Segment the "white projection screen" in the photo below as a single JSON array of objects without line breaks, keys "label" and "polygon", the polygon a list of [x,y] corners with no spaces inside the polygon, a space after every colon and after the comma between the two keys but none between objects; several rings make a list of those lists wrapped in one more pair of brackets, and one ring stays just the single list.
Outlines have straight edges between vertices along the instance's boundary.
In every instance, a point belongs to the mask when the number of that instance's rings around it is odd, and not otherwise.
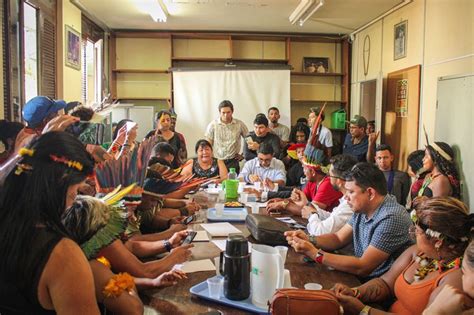
[{"label": "white projection screen", "polygon": [[290,126],[290,70],[237,70],[188,71],[178,71],[173,73],[174,107],[178,116],[176,130],[184,134],[187,143],[188,157],[195,156],[194,149],[195,143],[204,136],[206,128],[210,121],[219,117],[218,106],[222,100],[230,100],[234,106],[234,117],[243,121],[247,126],[249,131],[253,131],[253,121],[257,113],[267,113],[268,108],[274,106],[279,108],[281,117],[280,123]]}]

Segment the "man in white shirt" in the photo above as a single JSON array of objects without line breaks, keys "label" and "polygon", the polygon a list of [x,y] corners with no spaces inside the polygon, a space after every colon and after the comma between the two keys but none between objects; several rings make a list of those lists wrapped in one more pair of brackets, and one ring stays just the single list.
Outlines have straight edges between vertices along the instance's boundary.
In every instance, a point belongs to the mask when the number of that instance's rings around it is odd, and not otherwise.
[{"label": "man in white shirt", "polygon": [[[321,123],[319,128],[319,139],[320,143],[324,146],[324,152],[328,160],[331,158],[332,154],[333,140],[331,131]],[[319,114],[321,109],[318,107],[312,107],[308,116],[308,123],[310,128],[312,128]],[[321,122],[325,119],[324,111],[321,115]]]},{"label": "man in white shirt", "polygon": [[214,150],[214,157],[220,160],[223,160],[228,169],[235,168],[237,173],[240,171],[239,162],[244,158],[240,155],[241,143],[241,139],[248,135],[248,130],[244,123],[237,119],[233,118],[234,106],[229,100],[225,100],[220,103],[218,107],[220,115],[218,119],[212,121],[206,128],[205,137],[213,146]]},{"label": "man in white shirt", "polygon": [[273,147],[267,143],[262,143],[259,147],[257,157],[246,162],[242,170],[239,175],[239,180],[250,183],[260,182],[267,186],[272,186],[272,184],[277,184],[281,187],[285,185],[286,181],[286,174],[283,162],[273,157]]},{"label": "man in white shirt", "polygon": [[[335,233],[345,225],[352,216],[353,212],[344,196],[339,200],[339,205],[330,212],[324,210],[318,207],[316,204],[312,203],[303,207],[302,212],[302,217],[308,218],[307,230],[310,235],[317,236],[325,234]],[[339,191],[345,195],[346,191],[345,186],[345,177],[347,173],[351,171],[352,167],[358,162],[353,156],[347,155],[338,155],[330,159],[331,163],[328,175],[329,175],[331,184],[336,191]],[[307,199],[304,193],[299,195],[300,201],[303,204],[307,204]]]}]

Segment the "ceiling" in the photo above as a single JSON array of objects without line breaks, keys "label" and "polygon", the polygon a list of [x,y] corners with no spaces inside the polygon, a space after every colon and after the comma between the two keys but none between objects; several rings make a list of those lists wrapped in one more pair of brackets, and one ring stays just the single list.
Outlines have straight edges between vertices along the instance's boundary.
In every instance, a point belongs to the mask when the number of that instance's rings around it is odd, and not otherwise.
[{"label": "ceiling", "polygon": [[[100,0],[72,0],[85,9],[93,19],[97,20],[111,29],[171,30],[183,30],[192,31],[196,30],[219,31],[306,33],[348,34],[386,12],[395,6],[403,2],[403,0],[325,0],[325,4],[301,27],[290,23],[288,18],[301,0]],[[167,23],[157,23],[146,13],[140,11],[134,4],[138,1],[162,1],[169,14]]]}]

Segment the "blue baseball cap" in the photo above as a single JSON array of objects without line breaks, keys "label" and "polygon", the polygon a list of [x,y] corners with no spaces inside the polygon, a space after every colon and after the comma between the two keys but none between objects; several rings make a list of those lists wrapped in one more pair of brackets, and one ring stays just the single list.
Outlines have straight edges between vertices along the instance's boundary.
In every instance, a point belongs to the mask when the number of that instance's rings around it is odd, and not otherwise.
[{"label": "blue baseball cap", "polygon": [[63,109],[67,106],[66,102],[62,100],[54,100],[48,97],[44,96],[36,96],[28,101],[24,106],[22,111],[23,119],[27,122],[29,127],[36,127],[42,123],[45,118],[49,115]]}]

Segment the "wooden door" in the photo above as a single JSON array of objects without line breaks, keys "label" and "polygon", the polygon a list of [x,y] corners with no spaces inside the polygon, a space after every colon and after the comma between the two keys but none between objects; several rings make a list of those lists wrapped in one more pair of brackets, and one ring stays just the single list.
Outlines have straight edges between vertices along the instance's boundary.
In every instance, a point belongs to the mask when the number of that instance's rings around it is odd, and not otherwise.
[{"label": "wooden door", "polygon": [[420,74],[421,66],[417,65],[408,68],[389,73],[387,78],[386,91],[386,99],[382,116],[382,143],[389,144],[392,148],[395,158],[394,167],[404,171],[407,169],[407,158],[409,154],[418,148],[419,115],[420,87]]}]

